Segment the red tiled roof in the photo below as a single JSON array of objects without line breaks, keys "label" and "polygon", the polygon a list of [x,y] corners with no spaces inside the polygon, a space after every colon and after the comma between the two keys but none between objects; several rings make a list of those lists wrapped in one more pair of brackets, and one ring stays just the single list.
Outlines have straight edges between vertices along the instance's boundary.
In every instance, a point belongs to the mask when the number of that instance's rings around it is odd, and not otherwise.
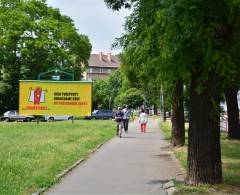
[{"label": "red tiled roof", "polygon": [[88,66],[91,67],[104,67],[115,68],[119,68],[121,63],[118,56],[116,55],[111,55],[111,60],[112,58],[111,62],[109,61],[108,60],[108,55],[106,55],[102,54],[102,61],[100,61],[99,56],[99,54],[91,54],[90,58],[88,62]]}]

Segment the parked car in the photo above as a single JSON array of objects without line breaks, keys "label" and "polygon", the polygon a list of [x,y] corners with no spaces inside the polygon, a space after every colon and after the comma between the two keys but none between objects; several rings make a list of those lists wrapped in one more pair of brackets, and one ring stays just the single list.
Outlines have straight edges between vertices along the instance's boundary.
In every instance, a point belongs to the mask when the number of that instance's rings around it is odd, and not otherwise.
[{"label": "parked car", "polygon": [[33,120],[34,120],[34,116],[28,115],[19,115],[18,111],[14,110],[10,110],[12,111],[8,111],[3,114],[3,120],[8,121],[6,122],[15,121],[24,121],[29,122]]},{"label": "parked car", "polygon": [[95,110],[92,112],[92,116],[86,117],[84,118],[89,119],[94,119],[92,120],[97,119],[113,119],[115,117],[115,113],[113,111],[109,110],[99,109],[101,110]]},{"label": "parked car", "polygon": [[72,120],[73,118],[73,116],[60,116],[51,115],[47,116],[44,116],[44,119],[47,121],[55,121],[68,120]]}]

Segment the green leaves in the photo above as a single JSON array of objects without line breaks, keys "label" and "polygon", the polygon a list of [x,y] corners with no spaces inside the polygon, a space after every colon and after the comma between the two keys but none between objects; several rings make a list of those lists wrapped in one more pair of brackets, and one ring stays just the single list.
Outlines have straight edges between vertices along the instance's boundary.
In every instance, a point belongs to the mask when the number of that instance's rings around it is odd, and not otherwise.
[{"label": "green leaves", "polygon": [[108,109],[112,109],[113,107],[114,100],[120,92],[120,90],[122,86],[122,76],[120,70],[115,70],[107,79],[103,80],[98,80],[93,83],[93,108],[97,109],[104,108]]},{"label": "green leaves", "polygon": [[120,106],[122,107],[124,105],[128,105],[129,108],[136,108],[142,105],[144,101],[144,95],[141,90],[135,88],[131,88],[119,94],[118,95],[115,99],[114,102],[114,104],[116,108]]},{"label": "green leaves", "polygon": [[[46,2],[42,0],[34,0],[28,1],[20,0],[16,1],[10,0],[0,0],[0,65],[9,76],[2,80],[17,90],[18,92],[18,80],[23,79],[37,79],[37,75],[41,72],[44,72],[57,67],[66,71],[74,72],[76,80],[80,80],[82,69],[82,64],[87,64],[87,62],[91,52],[91,45],[87,36],[79,34],[72,20],[67,16],[61,15],[59,10],[47,6]],[[15,102],[17,103],[18,96],[16,92]],[[13,108],[16,109],[18,105],[14,105]]]},{"label": "green leaves", "polygon": [[137,0],[104,0],[109,8],[112,8],[114,10],[119,10],[123,7],[125,8],[129,8],[131,7],[131,3]]},{"label": "green leaves", "polygon": [[[240,16],[239,12],[240,4],[240,0],[211,0],[207,1],[201,0],[138,0],[133,2],[129,1],[113,0],[106,0],[107,4],[112,8],[117,10],[127,3],[131,3],[133,13],[126,19],[125,26],[126,34],[116,40],[115,45],[124,49],[122,60],[123,62],[123,71],[125,75],[129,80],[130,86],[140,88],[146,91],[159,90],[161,83],[165,85],[174,86],[177,79],[183,79],[186,85],[190,85],[191,76],[194,72],[198,72],[198,85],[195,89],[200,92],[205,85],[209,72],[214,71],[222,77],[222,82],[226,83],[228,81],[238,77],[235,75],[240,75],[240,66],[238,58],[240,49],[240,27],[239,22]],[[157,85],[157,87],[148,87],[151,82],[152,86]]]}]

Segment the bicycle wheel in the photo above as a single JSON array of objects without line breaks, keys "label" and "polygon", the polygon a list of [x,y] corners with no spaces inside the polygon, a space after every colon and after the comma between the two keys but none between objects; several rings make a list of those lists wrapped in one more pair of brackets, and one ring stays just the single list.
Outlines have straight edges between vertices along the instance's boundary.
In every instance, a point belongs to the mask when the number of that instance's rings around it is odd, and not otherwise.
[{"label": "bicycle wheel", "polygon": [[119,130],[120,128],[118,123],[117,122],[116,129],[116,135],[119,136]]},{"label": "bicycle wheel", "polygon": [[119,126],[119,130],[118,135],[121,139],[122,135],[122,132],[123,126],[120,122]]}]

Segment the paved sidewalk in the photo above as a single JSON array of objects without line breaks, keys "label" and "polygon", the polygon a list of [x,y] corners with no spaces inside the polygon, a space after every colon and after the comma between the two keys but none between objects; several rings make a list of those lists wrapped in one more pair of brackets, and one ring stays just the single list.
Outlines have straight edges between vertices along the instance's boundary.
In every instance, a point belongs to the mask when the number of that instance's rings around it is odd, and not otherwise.
[{"label": "paved sidewalk", "polygon": [[182,169],[172,153],[161,149],[169,144],[163,139],[163,136],[159,130],[157,120],[149,119],[147,130],[146,134],[139,132],[139,125],[137,121],[129,124],[129,130],[128,134],[123,133],[123,137],[121,138],[115,137],[107,143],[98,151],[86,161],[71,172],[56,185],[45,194],[49,195],[64,194],[148,194],[153,194],[164,195],[167,193],[162,189],[161,184],[173,178],[180,180],[184,177]]}]

